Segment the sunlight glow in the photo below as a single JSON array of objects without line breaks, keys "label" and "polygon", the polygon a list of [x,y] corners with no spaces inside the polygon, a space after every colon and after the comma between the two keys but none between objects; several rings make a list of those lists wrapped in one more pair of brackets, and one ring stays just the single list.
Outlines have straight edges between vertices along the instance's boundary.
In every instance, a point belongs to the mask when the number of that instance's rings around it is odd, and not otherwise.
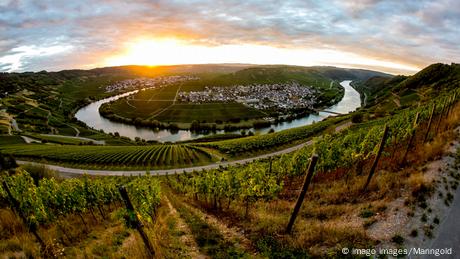
[{"label": "sunlight glow", "polygon": [[378,67],[411,71],[416,71],[420,68],[411,66],[383,60],[378,60],[347,52],[331,49],[292,49],[250,44],[209,46],[188,44],[184,41],[173,39],[149,39],[147,40],[139,40],[128,44],[125,52],[109,58],[105,60],[105,65],[113,66],[124,65],[166,65],[189,64],[226,63],[269,64],[281,64],[307,66],[318,65],[332,65],[340,62],[342,66],[347,66],[352,67],[357,65]]}]

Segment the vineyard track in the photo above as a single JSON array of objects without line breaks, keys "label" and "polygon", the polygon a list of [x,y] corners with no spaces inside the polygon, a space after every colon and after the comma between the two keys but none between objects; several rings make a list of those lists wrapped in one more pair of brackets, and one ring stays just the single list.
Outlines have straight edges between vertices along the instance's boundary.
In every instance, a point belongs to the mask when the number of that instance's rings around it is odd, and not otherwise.
[{"label": "vineyard track", "polygon": [[170,213],[177,221],[177,228],[184,233],[181,237],[180,240],[187,246],[188,250],[188,255],[192,258],[197,258],[204,259],[209,258],[209,257],[199,251],[198,245],[189,227],[181,217],[175,208],[171,203],[167,196],[163,196],[166,202],[169,209]]},{"label": "vineyard track", "polygon": [[240,164],[244,164],[252,162],[256,160],[263,159],[293,152],[313,143],[314,142],[310,140],[310,141],[291,147],[275,152],[270,153],[248,158],[232,161],[223,162],[219,162],[207,165],[201,166],[190,167],[170,169],[158,170],[137,170],[133,171],[127,170],[96,170],[72,168],[60,166],[41,163],[26,161],[18,160],[17,163],[20,164],[30,164],[44,166],[51,170],[56,171],[67,177],[71,177],[77,175],[81,175],[85,174],[99,176],[116,176],[141,175],[146,174],[147,171],[152,175],[156,176],[170,174],[196,171],[216,169],[216,168],[236,165]]},{"label": "vineyard track", "polygon": [[219,231],[219,233],[223,235],[226,240],[230,240],[233,243],[239,243],[246,252],[250,253],[254,256],[256,256],[254,248],[252,242],[248,239],[242,234],[242,230],[235,226],[234,227],[230,227],[220,220],[214,216],[203,211],[187,203],[182,202],[182,206],[186,208],[191,212],[200,218],[205,222]]}]

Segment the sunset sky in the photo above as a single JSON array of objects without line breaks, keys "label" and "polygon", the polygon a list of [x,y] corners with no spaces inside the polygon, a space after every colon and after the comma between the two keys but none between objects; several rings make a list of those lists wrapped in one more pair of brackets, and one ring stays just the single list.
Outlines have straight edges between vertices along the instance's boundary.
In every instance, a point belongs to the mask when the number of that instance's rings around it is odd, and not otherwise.
[{"label": "sunset sky", "polygon": [[319,65],[366,68],[394,73],[410,74],[432,63],[439,62],[460,62],[460,0],[419,1],[386,0],[334,1],[251,1],[245,0],[223,1],[153,1],[143,0],[121,1],[112,0],[98,1],[66,1],[62,0],[18,1],[0,0],[0,71],[51,71],[75,68],[85,68],[130,64],[160,65],[182,64],[224,63]]}]

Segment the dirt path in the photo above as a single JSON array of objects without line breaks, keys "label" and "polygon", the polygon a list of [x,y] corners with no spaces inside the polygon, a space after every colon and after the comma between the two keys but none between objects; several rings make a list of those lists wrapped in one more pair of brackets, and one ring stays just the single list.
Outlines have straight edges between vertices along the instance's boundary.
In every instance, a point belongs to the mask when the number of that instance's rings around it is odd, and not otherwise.
[{"label": "dirt path", "polygon": [[[130,101],[129,96],[126,100],[126,104],[133,108],[133,109],[137,109],[136,106],[132,105],[129,101]],[[132,99],[130,100],[134,100],[136,99]]]},{"label": "dirt path", "polygon": [[183,219],[180,216],[177,211],[172,205],[170,201],[167,196],[164,196],[171,215],[176,219],[177,225],[176,225],[178,230],[184,233],[180,238],[180,241],[187,246],[188,250],[188,255],[192,258],[199,258],[203,259],[206,258],[210,258],[200,252],[198,246],[190,229]]},{"label": "dirt path", "polygon": [[14,129],[15,131],[22,132],[22,131],[19,127],[16,120],[15,119],[11,119],[11,125]]},{"label": "dirt path", "polygon": [[394,98],[393,97],[393,102],[399,107],[401,107],[400,101],[400,97],[396,94],[392,92],[390,93],[392,94]]},{"label": "dirt path", "polygon": [[193,213],[198,216],[204,221],[208,223],[211,226],[215,228],[223,235],[226,240],[229,240],[242,246],[243,249],[254,254],[255,250],[253,246],[251,241],[242,234],[242,230],[236,227],[229,227],[220,220],[214,216],[204,212],[196,208],[191,205],[183,203],[182,205],[184,206]]},{"label": "dirt path", "polygon": [[352,124],[352,123],[350,120],[349,122],[342,124],[341,125],[336,127],[335,130],[335,132],[339,132],[350,127]]},{"label": "dirt path", "polygon": [[76,131],[75,137],[79,137],[80,132],[79,129],[74,126],[73,126],[69,124],[65,124],[67,125],[75,130],[75,133]]},{"label": "dirt path", "polygon": [[52,115],[51,111],[47,110],[46,111],[48,112],[46,124],[50,129],[51,130],[50,134],[57,134],[60,132],[57,129],[49,125],[50,118]]}]

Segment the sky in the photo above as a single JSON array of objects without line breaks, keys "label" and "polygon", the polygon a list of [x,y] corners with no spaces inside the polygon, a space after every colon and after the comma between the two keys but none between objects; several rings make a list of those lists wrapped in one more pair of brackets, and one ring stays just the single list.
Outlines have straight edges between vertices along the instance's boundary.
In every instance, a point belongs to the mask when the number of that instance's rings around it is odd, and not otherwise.
[{"label": "sky", "polygon": [[133,64],[156,65],[218,63],[282,64],[307,66],[324,65],[373,69],[398,74],[411,74],[430,64],[440,62],[445,63],[460,62],[460,0],[415,1],[394,0],[348,0],[312,1],[232,0],[226,1],[176,0],[134,0],[128,1],[106,0],[82,0],[76,1],[54,0],[25,1],[15,0],[0,0],[0,71],[53,71],[77,68],[87,69],[97,67]]}]

